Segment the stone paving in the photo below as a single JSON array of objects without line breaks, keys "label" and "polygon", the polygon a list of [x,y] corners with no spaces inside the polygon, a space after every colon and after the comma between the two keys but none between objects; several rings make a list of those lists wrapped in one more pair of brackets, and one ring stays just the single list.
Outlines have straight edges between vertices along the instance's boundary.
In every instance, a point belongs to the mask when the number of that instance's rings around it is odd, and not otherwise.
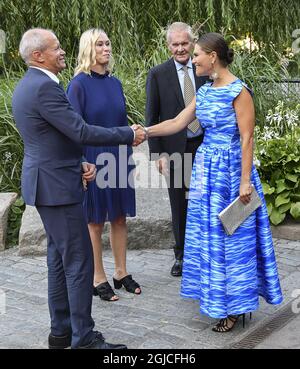
[{"label": "stone paving", "polygon": [[[102,331],[108,341],[125,343],[131,349],[191,349],[222,348],[240,340],[293,299],[292,292],[300,288],[300,242],[274,239],[282,288],[285,298],[284,303],[279,306],[271,306],[261,300],[260,309],[253,314],[253,320],[247,322],[244,330],[240,321],[233,331],[222,335],[212,332],[211,327],[217,321],[199,314],[198,301],[179,298],[180,279],[170,276],[169,271],[173,261],[173,251],[169,249],[128,250],[128,270],[141,285],[143,292],[138,296],[128,293],[123,289],[118,292],[120,300],[116,302],[106,302],[94,297],[93,304],[93,314],[97,329]],[[45,257],[18,257],[17,248],[0,252],[0,348],[46,348],[49,329],[49,319],[47,301],[47,270]],[[294,335],[285,341],[281,333],[281,340],[287,345],[300,341],[300,331],[296,329],[292,330],[288,328],[294,321],[299,323],[299,313],[281,332]],[[110,281],[113,273],[113,259],[110,251],[106,249],[104,257],[105,268]],[[273,340],[263,342],[261,348],[265,344],[270,348],[276,340],[276,336]]]}]

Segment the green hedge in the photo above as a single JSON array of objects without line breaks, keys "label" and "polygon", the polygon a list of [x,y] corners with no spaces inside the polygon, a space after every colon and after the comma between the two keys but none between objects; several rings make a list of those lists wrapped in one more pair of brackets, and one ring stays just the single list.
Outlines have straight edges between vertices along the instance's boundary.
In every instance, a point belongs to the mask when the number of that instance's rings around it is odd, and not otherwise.
[{"label": "green hedge", "polygon": [[266,201],[271,222],[275,225],[277,225],[284,221],[287,215],[292,216],[295,220],[300,221],[300,104],[295,104],[292,108],[291,101],[279,101],[276,107],[268,112],[266,119],[266,125],[262,127],[257,127],[256,132],[257,139],[256,150],[256,155],[258,167],[262,182]]}]

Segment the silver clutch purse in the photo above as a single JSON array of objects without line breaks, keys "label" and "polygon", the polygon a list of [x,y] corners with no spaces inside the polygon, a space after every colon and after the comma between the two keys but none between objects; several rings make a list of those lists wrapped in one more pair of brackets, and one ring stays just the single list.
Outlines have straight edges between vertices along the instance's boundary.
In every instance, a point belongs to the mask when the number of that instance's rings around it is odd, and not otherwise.
[{"label": "silver clutch purse", "polygon": [[262,205],[261,200],[254,186],[252,184],[253,190],[251,194],[251,199],[249,203],[245,205],[241,202],[240,198],[238,197],[222,211],[218,215],[221,222],[227,235],[232,235],[235,231],[256,209]]}]

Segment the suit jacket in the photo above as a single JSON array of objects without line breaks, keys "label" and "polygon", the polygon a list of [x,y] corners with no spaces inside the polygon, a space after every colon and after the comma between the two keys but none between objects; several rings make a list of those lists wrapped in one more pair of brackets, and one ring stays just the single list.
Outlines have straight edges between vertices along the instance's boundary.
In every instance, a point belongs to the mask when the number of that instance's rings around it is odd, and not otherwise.
[{"label": "suit jacket", "polygon": [[30,205],[36,205],[53,206],[77,203],[83,201],[82,172],[81,165],[82,145],[105,145],[132,144],[134,133],[130,127],[121,127],[109,129],[86,124],[82,117],[75,112],[69,102],[62,87],[40,70],[34,68],[30,68],[18,84],[14,92],[12,102],[13,115],[18,129],[24,142],[24,157],[22,171],[22,194],[26,203]]},{"label": "suit jacket", "polygon": [[[185,107],[184,100],[182,94],[175,64],[173,58],[172,58],[164,63],[154,67],[149,71],[147,79],[146,88],[147,99],[146,102],[146,125],[150,126],[166,120],[175,118]],[[149,139],[149,145],[150,153],[161,153],[165,152],[170,155],[176,152],[183,154],[185,151],[187,136],[187,129],[182,130],[182,131],[170,136],[154,138]],[[197,77],[195,74],[195,67],[193,66],[196,87],[196,91],[207,81],[207,77]]]}]

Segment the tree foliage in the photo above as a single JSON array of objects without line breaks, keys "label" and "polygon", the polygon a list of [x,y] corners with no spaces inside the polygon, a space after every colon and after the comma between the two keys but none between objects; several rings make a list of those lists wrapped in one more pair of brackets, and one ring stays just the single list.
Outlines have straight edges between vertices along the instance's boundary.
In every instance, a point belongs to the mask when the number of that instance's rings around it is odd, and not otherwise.
[{"label": "tree foliage", "polygon": [[23,31],[33,27],[40,27],[53,29],[68,53],[77,50],[78,41],[82,32],[91,27],[101,27],[107,32],[112,40],[114,47],[120,54],[133,52],[143,56],[153,50],[158,31],[173,21],[184,21],[193,25],[197,34],[201,25],[203,31],[218,31],[225,30],[236,37],[248,35],[260,45],[266,45],[273,44],[279,51],[292,44],[292,32],[299,27],[300,11],[299,0],[184,0],[60,0],[32,0],[28,3],[21,0],[1,0],[0,5],[0,28],[6,32],[7,38],[7,48],[10,52],[5,56],[11,61],[16,61],[18,44]]}]

